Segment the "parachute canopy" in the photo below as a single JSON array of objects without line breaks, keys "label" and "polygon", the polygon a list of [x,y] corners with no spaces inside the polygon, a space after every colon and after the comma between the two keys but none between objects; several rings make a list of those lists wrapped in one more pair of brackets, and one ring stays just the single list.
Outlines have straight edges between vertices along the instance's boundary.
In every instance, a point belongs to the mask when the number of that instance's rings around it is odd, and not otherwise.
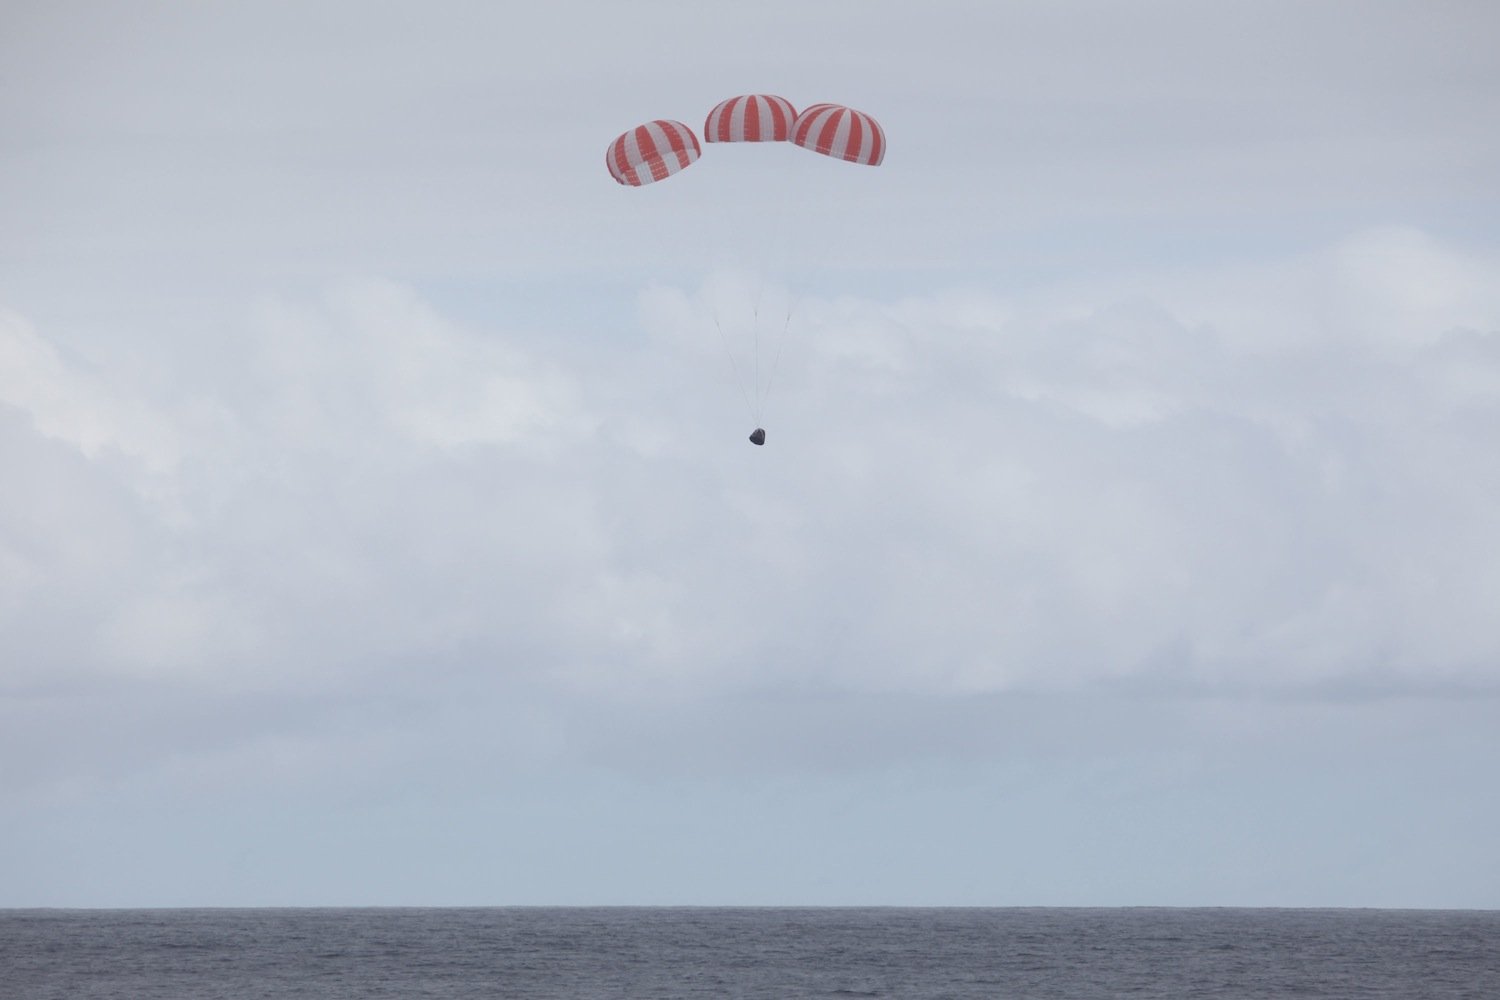
[{"label": "parachute canopy", "polygon": [[785,141],[789,139],[796,113],[792,105],[786,99],[773,95],[753,94],[733,97],[721,102],[710,111],[704,126],[704,137],[706,142],[750,142]]},{"label": "parachute canopy", "polygon": [[790,142],[818,153],[850,162],[877,166],[882,162],[886,145],[885,135],[879,124],[867,114],[837,104],[819,103],[804,109],[794,122]]},{"label": "parachute canopy", "polygon": [[641,186],[665,179],[694,163],[700,157],[701,149],[697,138],[688,126],[678,121],[658,119],[639,126],[619,136],[607,149],[606,162],[611,175],[622,185]]},{"label": "parachute canopy", "polygon": [[[787,99],[770,94],[749,94],[728,98],[711,109],[703,127],[706,142],[788,142],[836,159],[873,166],[882,163],[887,142],[883,129],[869,114],[828,102],[811,105],[798,114]],[[606,150],[606,164],[612,177],[622,185],[638,187],[666,179],[697,161],[701,154],[700,142],[690,127],[678,121],[657,118],[622,134]]]}]

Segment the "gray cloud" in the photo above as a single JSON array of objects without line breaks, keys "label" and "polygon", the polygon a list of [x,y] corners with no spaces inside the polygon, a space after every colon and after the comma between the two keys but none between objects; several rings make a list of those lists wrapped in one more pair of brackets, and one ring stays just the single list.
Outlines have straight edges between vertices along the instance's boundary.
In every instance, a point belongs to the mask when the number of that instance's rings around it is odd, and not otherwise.
[{"label": "gray cloud", "polygon": [[[1145,677],[1195,685],[1293,689],[1383,676],[1389,683],[1493,684],[1494,538],[1489,440],[1500,390],[1492,265],[1431,244],[1375,234],[1337,248],[1301,275],[1306,294],[1279,306],[1310,338],[1251,345],[1233,325],[1269,294],[1254,281],[1188,326],[1169,302],[948,296],[880,302],[810,298],[799,306],[774,398],[775,448],[740,455],[733,380],[703,311],[744,309],[737,295],[715,308],[699,294],[658,287],[641,300],[652,342],[565,368],[510,333],[468,329],[391,284],[344,285],[310,302],[269,301],[245,321],[242,363],[162,404],[144,386],[102,379],[85,359],[71,363],[26,321],[6,323],[10,424],[32,500],[12,512],[15,574],[11,619],[35,621],[47,593],[65,607],[93,593],[94,614],[69,628],[89,669],[254,676],[422,657],[447,643],[496,658],[545,648],[543,668],[587,684],[782,683],[794,676],[850,689],[971,690],[1070,687]],[[1381,281],[1389,269],[1427,274],[1425,300]],[[1370,286],[1350,317],[1337,303],[1350,283]],[[41,636],[11,670],[46,654]],[[1246,281],[1211,273],[1206,287]]]}]

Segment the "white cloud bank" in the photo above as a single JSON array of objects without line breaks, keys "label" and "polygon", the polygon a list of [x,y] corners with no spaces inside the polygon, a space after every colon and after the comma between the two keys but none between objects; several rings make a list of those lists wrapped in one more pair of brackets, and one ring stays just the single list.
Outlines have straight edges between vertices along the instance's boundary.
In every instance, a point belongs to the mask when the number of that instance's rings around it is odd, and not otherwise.
[{"label": "white cloud bank", "polygon": [[1500,266],[1413,231],[1363,232],[1314,256],[1262,268],[1140,276],[1128,282],[1002,298],[978,289],[884,303],[808,298],[799,303],[772,401],[767,448],[746,446],[721,344],[701,326],[707,300],[667,287],[643,295],[649,345],[626,336],[582,363],[495,330],[467,329],[407,288],[351,283],[310,301],[267,300],[226,344],[224,364],[163,392],[138,370],[68,355],[15,314],[0,321],[0,395],[7,483],[0,518],[0,631],[7,637],[3,682],[12,692],[43,691],[95,674],[229,691],[333,691],[375,683],[406,685],[439,662],[607,696],[800,687],[927,693],[1137,687],[1317,694],[1493,689],[1500,678],[1500,517],[1493,502],[1500,480]]}]

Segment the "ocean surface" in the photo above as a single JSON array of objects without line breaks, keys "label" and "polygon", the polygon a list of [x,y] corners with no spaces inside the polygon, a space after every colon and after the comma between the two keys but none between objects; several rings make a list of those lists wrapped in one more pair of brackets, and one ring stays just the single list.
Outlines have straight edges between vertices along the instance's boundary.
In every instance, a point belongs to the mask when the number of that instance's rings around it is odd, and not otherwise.
[{"label": "ocean surface", "polygon": [[775,998],[1069,998],[1379,998],[1425,1000],[1500,998],[1500,911],[1192,909],[1058,909],[495,908],[440,909],[0,910],[0,997],[5,1000],[343,998]]}]

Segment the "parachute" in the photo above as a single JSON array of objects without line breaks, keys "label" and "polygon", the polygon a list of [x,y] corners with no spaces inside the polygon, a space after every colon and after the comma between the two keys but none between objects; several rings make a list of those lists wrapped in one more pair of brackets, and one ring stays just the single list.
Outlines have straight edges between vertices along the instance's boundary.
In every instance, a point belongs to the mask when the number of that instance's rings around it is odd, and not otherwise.
[{"label": "parachute", "polygon": [[711,110],[705,122],[704,137],[707,142],[749,142],[788,141],[797,114],[790,102],[778,96],[757,94],[733,97],[725,100]]},{"label": "parachute", "polygon": [[698,160],[701,148],[696,137],[688,126],[676,121],[659,119],[641,125],[621,135],[609,146],[606,156],[606,164],[611,174],[619,184],[637,187],[663,180],[677,173]]},{"label": "parachute", "polygon": [[868,114],[838,105],[825,103],[808,107],[797,117],[790,138],[791,143],[824,155],[850,162],[875,166],[883,161],[886,143],[883,128]]},{"label": "parachute", "polygon": [[[704,122],[703,139],[709,144],[761,143],[782,142],[849,163],[877,166],[883,162],[886,148],[885,132],[872,116],[845,106],[826,102],[808,106],[799,114],[786,98],[769,94],[745,94],[724,99],[710,110]],[[670,119],[655,119],[619,135],[606,150],[606,164],[612,177],[623,186],[640,187],[668,179],[700,160],[703,150],[689,125]],[[751,415],[757,425],[781,354],[777,349],[763,391],[760,385],[760,333],[756,329],[754,351],[755,403],[745,388],[734,352],[716,315],[715,321]],[[748,439],[757,446],[765,444],[766,431],[758,425]],[[757,320],[761,310],[758,295],[752,308]],[[790,306],[784,324],[790,325]]]}]

